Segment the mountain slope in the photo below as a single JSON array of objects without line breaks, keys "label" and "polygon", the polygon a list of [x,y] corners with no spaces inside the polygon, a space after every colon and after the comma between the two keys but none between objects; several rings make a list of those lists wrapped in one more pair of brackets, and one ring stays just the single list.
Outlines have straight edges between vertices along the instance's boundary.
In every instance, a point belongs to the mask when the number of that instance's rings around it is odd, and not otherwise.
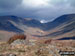
[{"label": "mountain slope", "polygon": [[[75,36],[75,14],[67,14],[69,15],[64,15],[59,17],[53,21],[51,22],[46,23],[44,24],[45,26],[45,31],[47,31],[47,33],[46,34],[42,36],[37,36],[39,37],[51,37],[51,38],[55,37],[53,38],[58,37],[56,38],[61,37],[68,37]],[[38,35],[34,35],[36,36]]]},{"label": "mountain slope", "polygon": [[64,15],[56,19],[55,21],[57,25],[56,26],[53,30],[54,31],[54,30],[56,31],[50,34],[48,35],[56,36],[61,35],[66,33],[75,31],[75,14],[71,14],[69,15]]},{"label": "mountain slope", "polygon": [[50,38],[55,37],[66,37],[71,36],[69,37],[75,36],[74,32],[75,34],[75,14],[66,14],[68,15],[64,15],[57,18],[53,21],[51,22],[41,24],[43,23],[41,23],[37,20],[29,18],[30,19],[26,18],[22,18],[15,16],[0,16],[0,30],[1,30],[12,32],[23,33],[27,34],[25,33],[32,35],[32,36],[43,37],[52,37]]},{"label": "mountain slope", "polygon": [[75,21],[75,14],[66,14],[68,15],[64,15],[57,18],[55,20],[51,22],[46,23],[45,26],[46,24],[46,29],[44,30],[49,30],[59,26],[63,24],[64,24],[64,25],[69,23],[73,21]]},{"label": "mountain slope", "polygon": [[8,16],[0,16],[0,41],[4,41],[9,39],[9,38],[15,34],[21,33],[22,34],[27,34],[25,35],[29,36],[29,34],[31,39],[31,35],[35,34],[34,35],[36,34],[39,35],[45,33],[41,30],[43,25],[37,20],[32,19],[30,18],[31,19],[26,18],[22,18],[15,16],[10,16],[12,15]]},{"label": "mountain slope", "polygon": [[8,32],[12,31],[10,32],[23,32],[23,31],[11,23],[11,21],[16,22],[14,23],[19,23],[19,19],[21,18],[14,16],[0,16],[0,30],[10,31]]},{"label": "mountain slope", "polygon": [[43,31],[40,29],[43,29],[43,27],[44,29],[43,24],[40,23],[40,21],[34,19],[28,18],[30,19],[26,18],[22,18],[15,16],[0,16],[0,30],[12,32],[21,33],[27,33],[31,34],[36,33],[37,34],[41,32],[39,31]]},{"label": "mountain slope", "polygon": [[33,19],[27,20],[29,19],[25,19],[25,20],[24,24],[30,27],[33,27],[42,29],[44,25],[40,23],[40,21]]}]

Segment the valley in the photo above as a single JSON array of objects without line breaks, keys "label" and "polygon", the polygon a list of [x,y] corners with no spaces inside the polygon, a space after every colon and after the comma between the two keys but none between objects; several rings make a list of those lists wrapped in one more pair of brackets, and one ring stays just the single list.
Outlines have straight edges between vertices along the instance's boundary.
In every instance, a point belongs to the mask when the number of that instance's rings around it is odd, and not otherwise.
[{"label": "valley", "polygon": [[[12,56],[10,55],[15,56],[61,56],[60,51],[67,51],[67,52],[71,51],[75,52],[75,14],[69,14],[67,15],[63,15],[55,19],[54,21],[46,23],[42,23],[39,21],[34,19],[28,18],[23,18],[15,16],[0,16],[0,56]],[[9,39],[9,42],[13,40],[15,40],[9,44],[8,41]],[[21,35],[26,35],[26,38],[24,39],[24,36]],[[22,37],[23,39],[21,39]]]}]

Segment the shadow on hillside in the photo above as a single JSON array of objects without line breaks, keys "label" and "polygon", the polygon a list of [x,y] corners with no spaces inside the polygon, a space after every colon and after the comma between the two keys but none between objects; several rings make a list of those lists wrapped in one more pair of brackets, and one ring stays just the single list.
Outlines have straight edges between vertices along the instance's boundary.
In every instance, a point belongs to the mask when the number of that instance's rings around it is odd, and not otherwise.
[{"label": "shadow on hillside", "polygon": [[75,40],[75,36],[71,37],[66,37],[58,39],[59,40],[71,40],[69,39]]}]

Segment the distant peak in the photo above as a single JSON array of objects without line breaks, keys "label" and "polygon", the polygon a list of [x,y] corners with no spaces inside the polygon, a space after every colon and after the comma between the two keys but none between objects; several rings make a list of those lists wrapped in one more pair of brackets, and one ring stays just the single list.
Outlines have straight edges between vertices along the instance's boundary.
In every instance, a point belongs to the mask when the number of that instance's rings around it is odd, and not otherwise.
[{"label": "distant peak", "polygon": [[32,18],[23,18],[28,21],[32,20]]},{"label": "distant peak", "polygon": [[4,17],[18,17],[14,15],[4,15],[6,16],[1,16]]}]

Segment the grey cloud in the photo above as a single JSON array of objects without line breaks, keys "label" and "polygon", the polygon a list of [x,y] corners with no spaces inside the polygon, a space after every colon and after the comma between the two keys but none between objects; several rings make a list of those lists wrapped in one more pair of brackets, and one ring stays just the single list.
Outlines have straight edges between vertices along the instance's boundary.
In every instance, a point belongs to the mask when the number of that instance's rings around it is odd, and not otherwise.
[{"label": "grey cloud", "polygon": [[69,2],[71,6],[75,7],[75,0],[68,0],[68,2]]},{"label": "grey cloud", "polygon": [[[42,19],[49,21],[47,20],[53,20],[57,17],[62,15],[65,14],[75,13],[75,0],[50,0],[52,1],[48,0],[51,1],[47,3],[49,3],[49,6],[45,7],[39,7],[33,8],[31,4],[31,7],[27,7],[26,5],[21,5],[22,0],[0,0],[0,8],[2,8],[3,11],[3,13],[0,14],[1,16],[1,14],[4,15],[2,14],[7,15],[15,15],[21,17],[27,17],[34,18],[39,20],[43,20]],[[12,11],[7,10],[7,12],[4,11],[6,10],[3,10],[4,9],[16,9],[14,10],[10,10]],[[52,4],[52,8],[51,6]],[[27,0],[25,0],[25,1],[26,1]],[[8,3],[8,1],[9,1],[9,2]],[[1,11],[1,10],[0,10],[0,11]]]},{"label": "grey cloud", "polygon": [[8,9],[12,9],[21,4],[22,0],[0,0],[0,9],[4,10],[5,8],[5,10]]}]

